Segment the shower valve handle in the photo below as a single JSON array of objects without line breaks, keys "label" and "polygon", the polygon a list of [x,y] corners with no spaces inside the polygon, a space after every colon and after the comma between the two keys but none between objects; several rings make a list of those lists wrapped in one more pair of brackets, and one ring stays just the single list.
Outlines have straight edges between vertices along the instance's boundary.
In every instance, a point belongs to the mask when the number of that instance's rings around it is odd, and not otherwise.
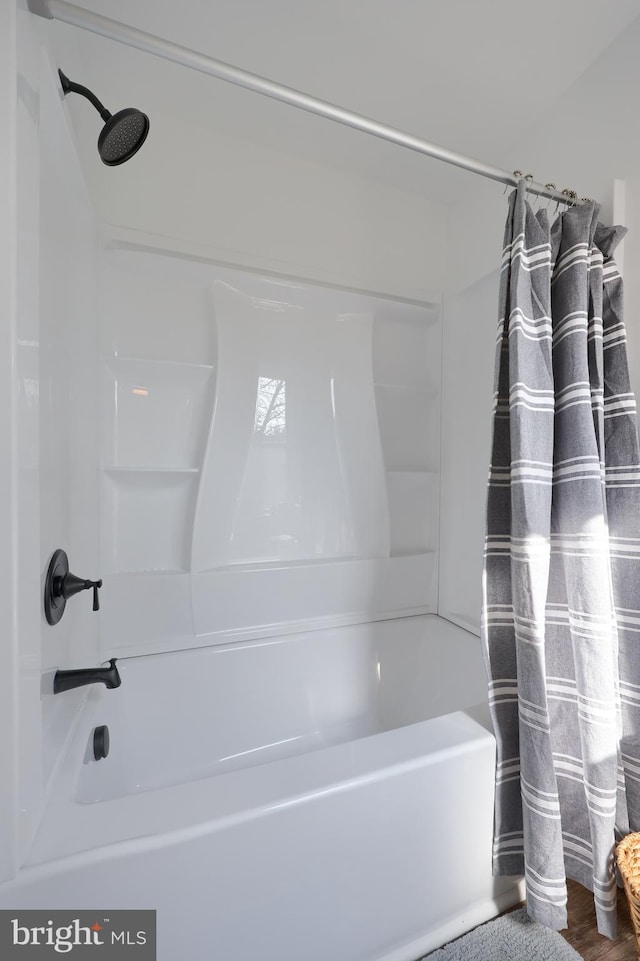
[{"label": "shower valve handle", "polygon": [[68,559],[66,553],[61,550],[57,550],[52,557],[47,574],[45,584],[44,600],[45,616],[49,624],[53,625],[58,623],[64,612],[66,601],[74,595],[84,590],[93,589],[93,611],[98,611],[100,607],[98,590],[102,587],[102,579],[96,580],[85,579],[77,576],[69,571]]},{"label": "shower valve handle", "polygon": [[80,578],[68,571],[67,573],[54,581],[54,592],[65,600],[83,590],[93,589],[93,611],[99,611],[99,598],[98,591],[102,586],[102,579],[96,581]]}]

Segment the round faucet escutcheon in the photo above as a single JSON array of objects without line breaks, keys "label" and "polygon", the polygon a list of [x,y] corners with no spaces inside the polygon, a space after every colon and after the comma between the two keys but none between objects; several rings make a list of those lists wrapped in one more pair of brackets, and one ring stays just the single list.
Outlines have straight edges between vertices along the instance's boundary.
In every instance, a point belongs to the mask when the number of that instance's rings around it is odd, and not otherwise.
[{"label": "round faucet escutcheon", "polygon": [[64,612],[67,600],[74,595],[82,591],[91,589],[93,593],[93,611],[98,611],[100,606],[98,592],[102,585],[101,579],[95,581],[88,579],[81,578],[70,572],[68,558],[66,552],[58,548],[53,554],[46,574],[44,592],[44,611],[47,622],[53,626],[59,622]]}]

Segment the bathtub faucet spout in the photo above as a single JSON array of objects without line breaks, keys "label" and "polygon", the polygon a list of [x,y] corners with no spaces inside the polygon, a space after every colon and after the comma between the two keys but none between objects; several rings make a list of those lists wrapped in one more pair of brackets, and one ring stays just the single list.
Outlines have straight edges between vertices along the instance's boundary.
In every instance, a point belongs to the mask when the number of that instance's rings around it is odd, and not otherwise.
[{"label": "bathtub faucet spout", "polygon": [[89,684],[96,683],[102,683],[108,688],[113,689],[119,687],[122,681],[116,666],[116,657],[109,660],[110,668],[96,668],[69,670],[59,670],[55,672],[53,683],[53,693],[56,694]]}]

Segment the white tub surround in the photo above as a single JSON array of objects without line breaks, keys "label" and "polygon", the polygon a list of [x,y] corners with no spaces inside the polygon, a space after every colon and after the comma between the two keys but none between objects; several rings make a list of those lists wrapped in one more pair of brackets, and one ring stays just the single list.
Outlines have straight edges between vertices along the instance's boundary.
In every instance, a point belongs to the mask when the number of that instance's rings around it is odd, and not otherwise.
[{"label": "white tub surround", "polygon": [[[120,661],[122,686],[114,691],[91,688],[53,782],[48,805],[26,867],[17,881],[0,887],[1,907],[152,907],[158,910],[158,958],[166,961],[179,955],[193,961],[208,956],[234,961],[296,961],[303,956],[311,961],[409,961],[488,918],[521,896],[516,885],[491,878],[494,737],[486,728],[488,714],[483,702],[486,688],[478,639],[432,615]],[[108,758],[95,762],[91,748],[94,728],[107,723],[112,741]]]},{"label": "white tub surround", "polygon": [[213,265],[202,258],[125,241],[121,232],[103,253],[101,311],[102,368],[103,589],[102,646],[105,656],[149,653],[413,613],[435,612],[437,588],[440,344],[438,303],[420,304]]}]

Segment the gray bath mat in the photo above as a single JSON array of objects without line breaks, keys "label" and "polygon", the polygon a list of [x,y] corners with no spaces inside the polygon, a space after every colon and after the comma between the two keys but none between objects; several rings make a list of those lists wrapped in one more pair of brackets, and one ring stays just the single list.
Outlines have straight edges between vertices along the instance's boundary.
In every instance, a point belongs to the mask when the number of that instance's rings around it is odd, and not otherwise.
[{"label": "gray bath mat", "polygon": [[478,927],[455,941],[428,955],[420,961],[484,961],[582,961],[582,957],[564,939],[560,934],[529,920],[526,913],[526,908],[522,908]]}]

